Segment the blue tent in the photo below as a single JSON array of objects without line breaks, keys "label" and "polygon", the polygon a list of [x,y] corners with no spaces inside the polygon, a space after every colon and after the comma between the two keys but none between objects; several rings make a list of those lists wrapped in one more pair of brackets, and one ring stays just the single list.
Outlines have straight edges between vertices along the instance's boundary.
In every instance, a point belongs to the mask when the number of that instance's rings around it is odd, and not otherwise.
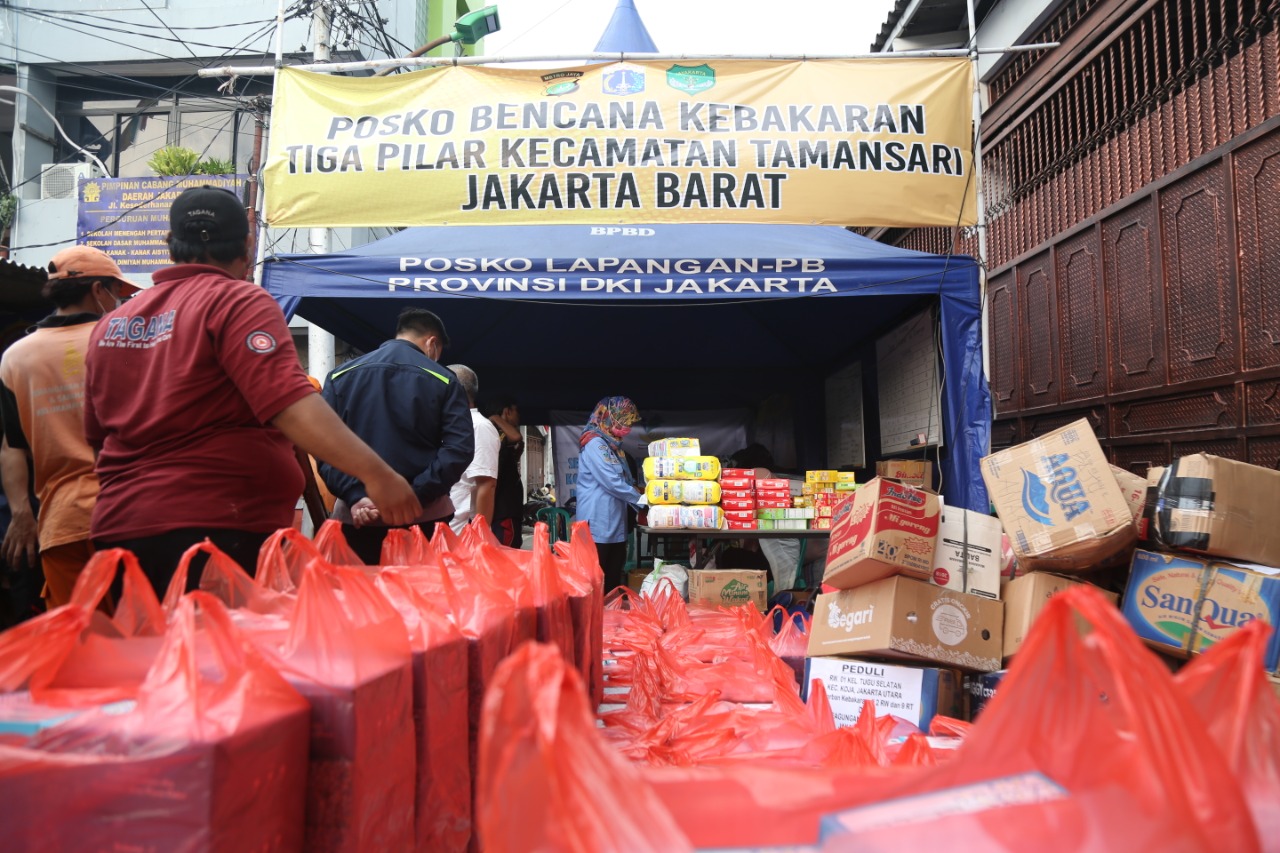
[{"label": "blue tent", "polygon": [[633,0],[619,0],[609,23],[595,47],[595,52],[606,53],[658,53],[657,48],[634,5]]},{"label": "blue tent", "polygon": [[[417,227],[339,254],[273,256],[265,266],[264,285],[290,317],[298,313],[362,350],[372,350],[393,333],[397,313],[406,305],[426,306],[444,318],[452,341],[444,359],[474,367],[487,389],[512,391],[520,400],[524,421],[544,424],[550,410],[585,410],[604,395],[626,393],[643,407],[677,410],[753,408],[782,391],[793,401],[799,460],[807,468],[825,464],[824,377],[860,358],[864,365],[864,399],[876,400],[875,370],[866,369],[877,338],[927,307],[936,307],[944,370],[941,469],[947,502],[986,512],[989,504],[978,466],[989,445],[992,406],[982,368],[978,267],[970,257],[938,256],[898,249],[828,226],[664,224],[639,227],[558,225],[546,226]],[[870,460],[878,446],[878,419],[869,410],[865,423]]]}]

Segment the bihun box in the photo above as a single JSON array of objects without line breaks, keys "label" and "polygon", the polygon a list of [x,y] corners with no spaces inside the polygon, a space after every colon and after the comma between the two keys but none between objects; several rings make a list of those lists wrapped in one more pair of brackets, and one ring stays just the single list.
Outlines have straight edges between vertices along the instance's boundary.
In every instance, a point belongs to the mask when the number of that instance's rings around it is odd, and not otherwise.
[{"label": "bihun box", "polygon": [[832,515],[831,531],[823,583],[839,589],[849,589],[895,574],[902,574],[921,579],[929,579],[934,569],[933,560],[940,520],[940,504],[937,494],[892,480],[875,478],[838,504]]}]

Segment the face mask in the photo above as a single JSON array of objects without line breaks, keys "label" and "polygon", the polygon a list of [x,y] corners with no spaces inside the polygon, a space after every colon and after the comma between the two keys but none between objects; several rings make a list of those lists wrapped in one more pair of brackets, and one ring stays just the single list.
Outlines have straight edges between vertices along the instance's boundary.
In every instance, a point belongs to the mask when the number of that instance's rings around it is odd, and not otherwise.
[{"label": "face mask", "polygon": [[119,307],[120,303],[118,299],[113,297],[109,306],[104,306],[100,298],[95,297],[95,301],[99,308],[100,308],[103,315],[112,311]]},{"label": "face mask", "polygon": [[613,429],[613,434],[620,439],[624,438],[631,433],[632,429],[630,426],[620,426]]}]

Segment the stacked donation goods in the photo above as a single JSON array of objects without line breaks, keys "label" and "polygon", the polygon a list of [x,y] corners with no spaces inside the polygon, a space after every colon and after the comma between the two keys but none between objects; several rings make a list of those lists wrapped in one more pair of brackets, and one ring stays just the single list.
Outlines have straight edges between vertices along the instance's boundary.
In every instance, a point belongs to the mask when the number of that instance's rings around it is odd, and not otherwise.
[{"label": "stacked donation goods", "polygon": [[835,506],[850,492],[855,491],[857,486],[855,473],[830,470],[808,470],[803,484],[801,496],[795,499],[795,506],[800,507],[812,507],[814,511],[810,525],[811,529],[830,529]]},{"label": "stacked donation goods", "polygon": [[[1048,597],[1074,583],[1093,582],[1106,587],[1105,597],[1121,603],[1124,616],[1147,645],[1173,659],[1165,661],[1171,669],[1256,620],[1273,625],[1280,609],[1280,526],[1274,522],[1274,507],[1280,506],[1280,472],[1236,461],[1199,454],[1179,458],[1167,467],[1150,468],[1144,476],[1110,466],[1087,421],[1079,421],[983,460],[984,477],[1015,554],[1019,577],[1005,584],[1006,616],[1004,652],[1007,659],[1018,651],[1035,616]],[[1280,643],[1273,639],[1262,664],[1270,672],[1280,666]]]},{"label": "stacked donation goods", "polygon": [[[189,550],[161,604],[128,551],[97,553],[80,578],[71,602],[0,635],[0,799],[5,838],[15,849],[288,851],[465,850],[473,846],[473,807],[483,695],[501,661],[526,642],[541,641],[596,697],[603,697],[603,578],[585,522],[573,525],[572,539],[551,549],[545,525],[536,526],[532,552],[500,546],[482,518],[455,535],[442,524],[429,542],[419,530],[390,532],[378,568],[360,565],[332,521],[312,541],[293,530],[279,531],[263,548],[254,578],[207,542]],[[111,619],[96,611],[121,564],[123,589]],[[197,591],[185,594],[188,565],[206,557]]]},{"label": "stacked donation goods", "polygon": [[721,498],[720,465],[717,457],[700,455],[700,443],[698,438],[672,438],[650,442],[649,455],[642,463],[646,482],[645,494],[650,505],[648,516],[650,526],[658,528],[686,528],[717,529],[724,526],[724,513],[718,505]]},{"label": "stacked donation goods", "polygon": [[[801,701],[794,676],[806,646],[803,621],[776,611],[763,618],[752,608],[686,606],[669,587],[643,599],[621,591],[605,607],[605,703],[590,702],[579,675],[552,650],[529,644],[501,665],[485,703],[478,819],[485,853],[549,850],[683,851],[732,849],[806,851],[921,850],[1245,850],[1274,849],[1280,828],[1280,705],[1258,663],[1267,637],[1257,621],[1213,648],[1175,677],[1140,642],[1115,608],[1085,586],[1076,585],[1049,601],[982,716],[974,725],[944,715],[960,706],[953,662],[924,666],[851,658],[811,658],[808,665],[827,667]],[[1000,603],[935,587],[942,597],[917,596],[906,615],[942,622],[946,637],[959,637],[964,606],[980,627]],[[849,713],[827,687],[856,692],[862,684],[877,697]],[[855,623],[874,627],[875,615],[841,612]],[[876,583],[924,585],[895,575]],[[866,610],[897,606],[882,598]]]}]

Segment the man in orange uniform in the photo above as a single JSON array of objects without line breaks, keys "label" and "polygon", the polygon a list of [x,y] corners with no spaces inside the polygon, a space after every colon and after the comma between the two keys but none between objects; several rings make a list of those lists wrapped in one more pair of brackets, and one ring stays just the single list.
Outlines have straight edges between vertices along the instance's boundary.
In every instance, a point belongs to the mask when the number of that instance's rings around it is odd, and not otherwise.
[{"label": "man in orange uniform", "polygon": [[[94,456],[84,436],[83,409],[86,352],[91,332],[101,316],[139,288],[125,279],[115,261],[97,248],[78,246],[60,251],[51,262],[43,295],[54,302],[57,311],[37,324],[33,332],[9,348],[0,360],[0,412],[9,446],[26,451],[32,463],[40,506],[37,522],[37,535],[45,581],[44,597],[49,608],[67,603],[80,572],[93,552],[90,536],[90,517],[100,487],[94,472]],[[16,508],[29,505],[22,494],[10,503]]]}]

